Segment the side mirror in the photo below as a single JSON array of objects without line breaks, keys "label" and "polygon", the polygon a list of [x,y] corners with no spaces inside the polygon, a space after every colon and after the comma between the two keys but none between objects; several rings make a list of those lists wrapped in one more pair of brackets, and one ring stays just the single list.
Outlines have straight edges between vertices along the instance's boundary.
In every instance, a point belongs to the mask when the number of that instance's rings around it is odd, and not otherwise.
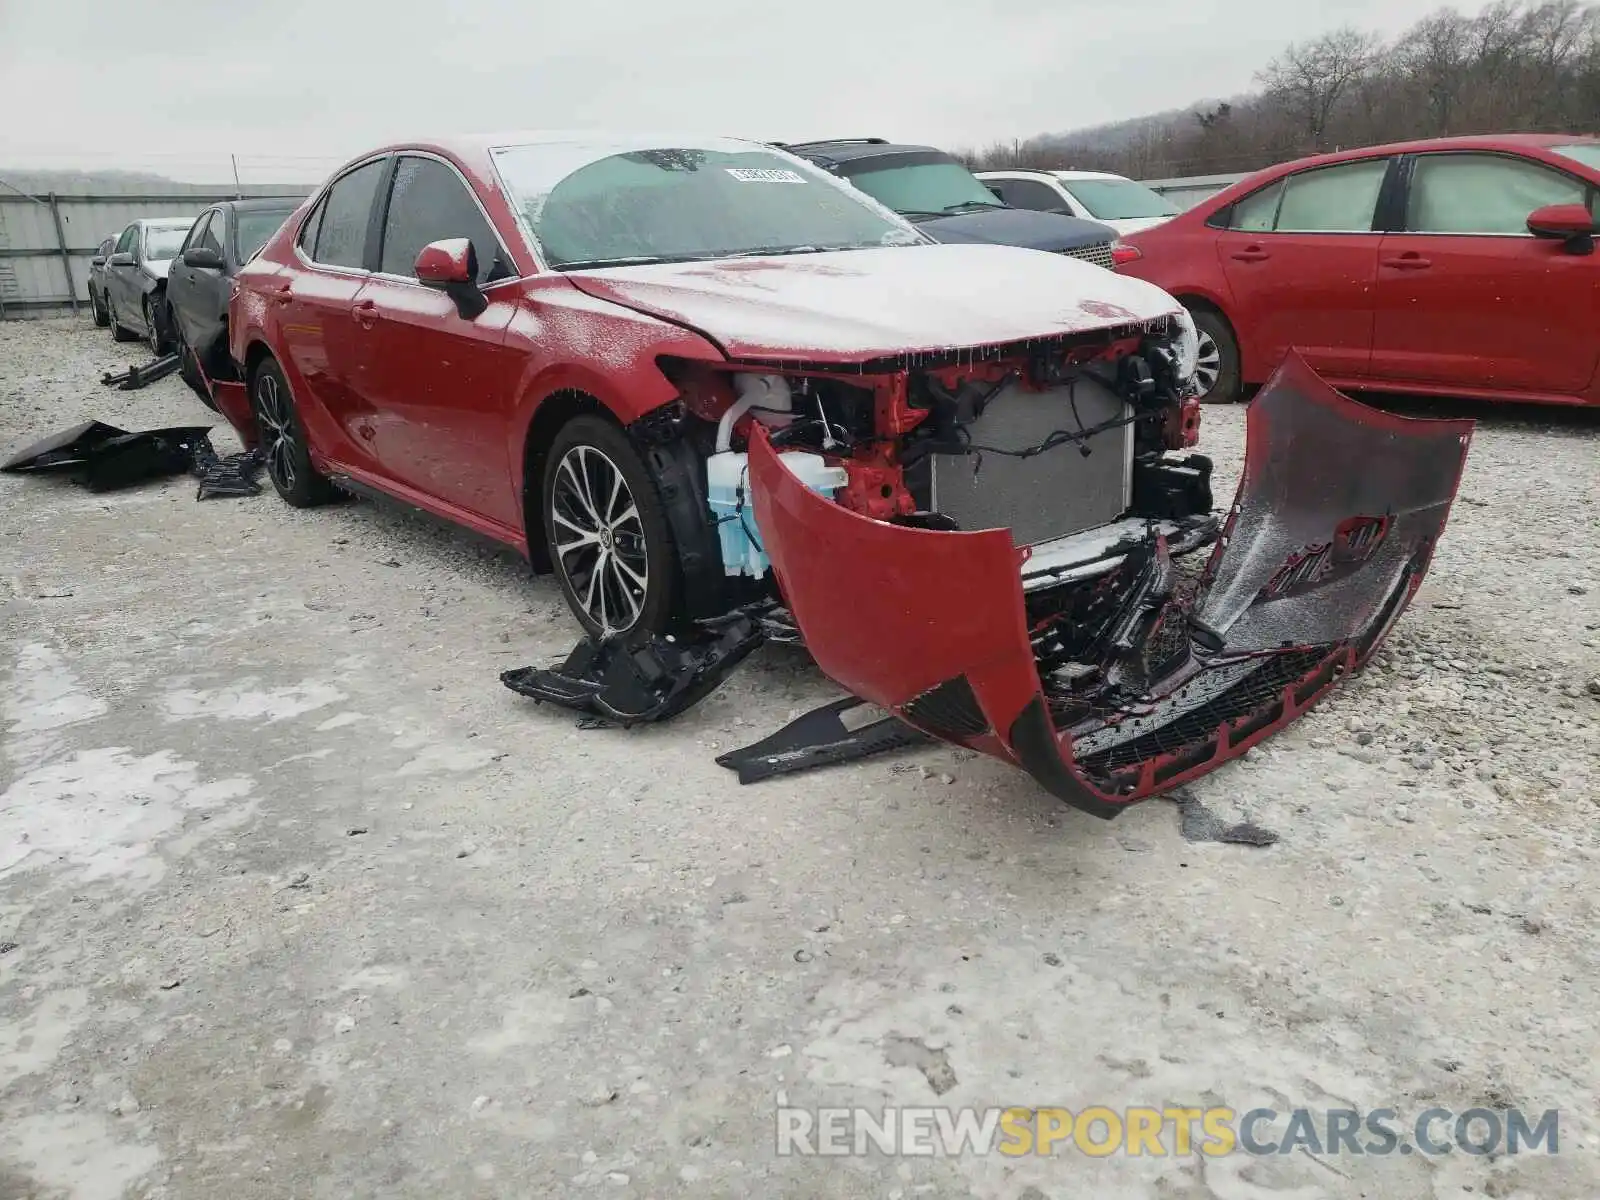
[{"label": "side mirror", "polygon": [[91,258],[91,266],[98,267],[102,267],[106,264],[107,260],[106,256],[97,254]]},{"label": "side mirror", "polygon": [[478,267],[474,248],[469,238],[455,238],[437,241],[426,245],[415,260],[414,269],[417,279],[424,284],[440,288],[455,302],[459,314],[466,320],[474,319],[487,309],[488,302],[476,282]]},{"label": "side mirror", "polygon": [[225,270],[225,264],[220,254],[214,248],[199,246],[194,246],[184,250],[182,256],[183,264],[192,268],[210,270]]},{"label": "side mirror", "polygon": [[1532,212],[1527,219],[1527,228],[1534,237],[1564,241],[1566,252],[1583,255],[1592,253],[1594,248],[1595,220],[1587,207],[1580,204],[1562,204],[1545,206]]},{"label": "side mirror", "polygon": [[133,253],[124,251],[122,252],[113,253],[107,261],[107,265],[114,266],[131,266],[135,264],[135,259]]}]

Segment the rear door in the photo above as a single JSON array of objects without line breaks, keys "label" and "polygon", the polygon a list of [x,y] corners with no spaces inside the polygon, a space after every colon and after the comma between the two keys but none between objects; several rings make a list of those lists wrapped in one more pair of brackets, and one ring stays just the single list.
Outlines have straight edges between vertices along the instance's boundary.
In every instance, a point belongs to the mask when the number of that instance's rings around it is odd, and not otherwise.
[{"label": "rear door", "polygon": [[[511,261],[466,180],[447,161],[410,153],[398,158],[384,215],[378,268],[361,291],[356,303],[364,398],[374,412],[374,447],[386,476],[429,497],[516,531],[522,519],[512,480],[509,443],[520,356],[504,346],[507,326],[515,312],[515,287],[495,286],[512,278]],[[490,302],[477,318],[464,319],[449,296],[416,280],[414,265],[419,252],[432,241],[469,237],[478,261],[478,281]]]},{"label": "rear door", "polygon": [[1384,236],[1380,253],[1372,373],[1380,379],[1448,387],[1569,394],[1583,390],[1594,374],[1600,343],[1595,331],[1600,309],[1600,259],[1569,253],[1561,242],[1535,238],[1526,231],[1529,212],[1548,204],[1583,204],[1596,211],[1595,189],[1576,176],[1516,155],[1478,152],[1420,154],[1408,162],[1404,229]]},{"label": "rear door", "polygon": [[362,345],[353,311],[356,298],[371,272],[368,264],[376,259],[375,203],[391,162],[387,156],[366,161],[336,179],[303,225],[296,242],[297,267],[274,278],[267,297],[277,312],[279,330],[290,359],[290,378],[302,416],[319,451],[354,467],[373,467],[370,413],[359,388]]},{"label": "rear door", "polygon": [[1234,301],[1229,314],[1239,334],[1246,380],[1257,383],[1270,375],[1293,347],[1319,372],[1337,377],[1361,377],[1367,372],[1371,348],[1378,251],[1383,234],[1373,231],[1379,198],[1395,160],[1381,157],[1309,169],[1276,181],[1234,203],[1216,243],[1221,265]]},{"label": "rear door", "polygon": [[199,333],[196,320],[196,287],[201,271],[184,263],[184,255],[189,249],[202,246],[207,228],[212,220],[215,210],[207,210],[197,218],[169,267],[167,292],[170,311],[180,337],[187,346],[196,346]]}]

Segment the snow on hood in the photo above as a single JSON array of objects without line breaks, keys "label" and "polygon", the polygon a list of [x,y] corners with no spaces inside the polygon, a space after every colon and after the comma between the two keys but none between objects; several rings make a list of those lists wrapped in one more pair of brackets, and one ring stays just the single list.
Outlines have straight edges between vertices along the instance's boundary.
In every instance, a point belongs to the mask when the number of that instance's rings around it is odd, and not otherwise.
[{"label": "snow on hood", "polygon": [[159,260],[147,260],[143,262],[142,269],[155,280],[167,279],[172,260],[167,258]]},{"label": "snow on hood", "polygon": [[730,357],[852,361],[905,353],[977,347],[1094,330],[1159,318],[1182,311],[1175,300],[1156,286],[1062,255],[1005,246],[964,244],[904,247],[600,269],[567,273],[568,280],[589,294],[692,328],[718,343]]}]

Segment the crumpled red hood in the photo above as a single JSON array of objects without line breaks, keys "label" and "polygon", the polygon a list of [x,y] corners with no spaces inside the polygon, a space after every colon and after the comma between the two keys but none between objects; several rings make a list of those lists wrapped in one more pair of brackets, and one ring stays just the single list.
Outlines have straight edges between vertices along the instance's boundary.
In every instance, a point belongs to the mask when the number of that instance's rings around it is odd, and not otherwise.
[{"label": "crumpled red hood", "polygon": [[1180,310],[1176,300],[1155,286],[1064,255],[995,245],[920,245],[865,250],[602,269],[569,273],[566,279],[589,294],[695,329],[720,345],[729,357],[815,361],[858,361],[886,356],[994,345],[1122,326],[1166,317]]}]

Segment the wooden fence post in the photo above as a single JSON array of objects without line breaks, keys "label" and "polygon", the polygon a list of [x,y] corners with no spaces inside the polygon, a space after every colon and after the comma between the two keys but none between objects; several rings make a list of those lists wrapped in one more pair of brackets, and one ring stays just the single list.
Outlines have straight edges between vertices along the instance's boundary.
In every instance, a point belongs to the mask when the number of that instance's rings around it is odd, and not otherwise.
[{"label": "wooden fence post", "polygon": [[78,314],[78,303],[72,269],[71,257],[58,202],[57,195],[52,191],[48,196],[49,207],[52,215],[58,246],[66,277],[68,295],[74,315]]}]

